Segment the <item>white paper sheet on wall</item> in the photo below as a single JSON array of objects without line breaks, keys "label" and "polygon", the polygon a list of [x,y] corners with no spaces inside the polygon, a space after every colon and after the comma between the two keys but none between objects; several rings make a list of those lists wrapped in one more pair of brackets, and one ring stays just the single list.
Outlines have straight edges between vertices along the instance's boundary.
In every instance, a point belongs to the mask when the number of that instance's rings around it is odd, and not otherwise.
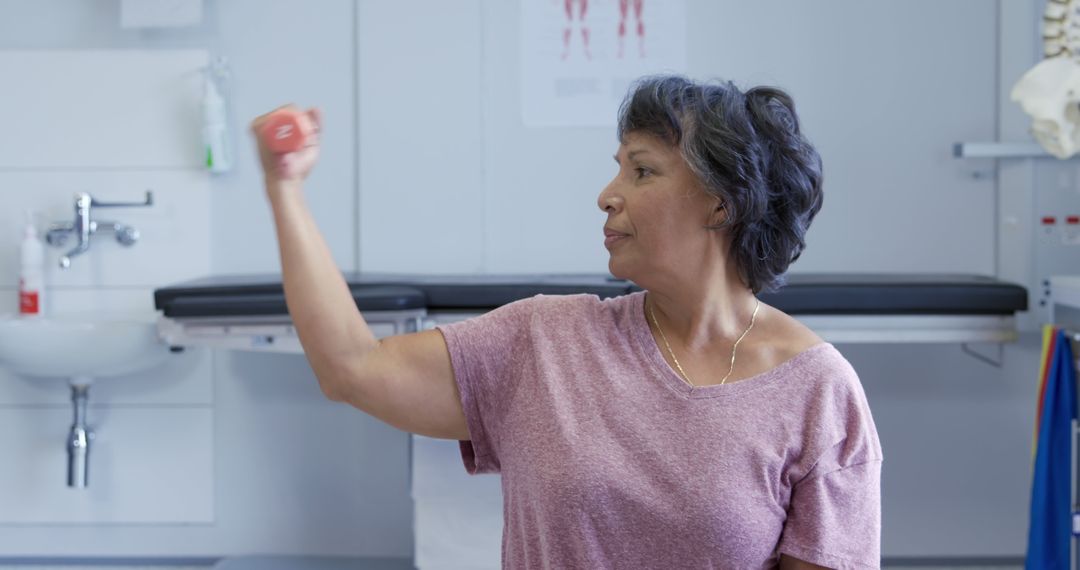
[{"label": "white paper sheet on wall", "polygon": [[684,73],[686,68],[686,17],[685,0],[521,0],[520,22],[521,96],[524,125],[531,127],[572,126],[611,126],[615,124],[618,107],[631,83],[640,76],[657,73]]},{"label": "white paper sheet on wall", "polygon": [[192,26],[202,22],[202,0],[121,0],[121,28],[171,28]]}]

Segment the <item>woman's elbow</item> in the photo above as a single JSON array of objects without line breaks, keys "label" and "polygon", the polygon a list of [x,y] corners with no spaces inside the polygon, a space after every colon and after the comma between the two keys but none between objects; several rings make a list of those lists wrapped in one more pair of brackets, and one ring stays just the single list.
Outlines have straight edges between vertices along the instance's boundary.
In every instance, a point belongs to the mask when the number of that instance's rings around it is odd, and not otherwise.
[{"label": "woman's elbow", "polygon": [[341,366],[334,366],[330,360],[323,357],[308,354],[309,363],[318,383],[319,388],[325,397],[330,400],[336,402],[341,402],[346,399],[346,395],[343,385],[347,372],[343,370]]},{"label": "woman's elbow", "polygon": [[326,372],[319,373],[317,370],[315,374],[321,393],[329,400],[336,402],[344,401],[344,397],[338,383],[330,373]]},{"label": "woman's elbow", "polygon": [[344,402],[345,398],[340,390],[332,383],[328,381],[324,381],[320,379],[319,382],[319,386],[325,398],[334,402]]},{"label": "woman's elbow", "polygon": [[364,358],[353,355],[337,355],[336,357],[324,356],[317,359],[321,365],[315,366],[315,359],[312,359],[312,366],[318,381],[320,389],[326,398],[335,402],[343,402],[359,407],[361,402],[368,400],[372,381],[370,368]]}]

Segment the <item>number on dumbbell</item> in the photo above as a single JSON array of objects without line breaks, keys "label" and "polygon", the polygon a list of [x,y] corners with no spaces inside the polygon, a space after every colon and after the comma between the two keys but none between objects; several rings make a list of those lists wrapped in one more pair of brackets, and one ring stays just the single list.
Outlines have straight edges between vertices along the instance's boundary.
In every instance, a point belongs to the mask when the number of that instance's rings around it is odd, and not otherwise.
[{"label": "number on dumbbell", "polygon": [[293,126],[292,124],[284,124],[278,126],[275,133],[275,137],[277,140],[281,140],[289,138],[292,134]]}]

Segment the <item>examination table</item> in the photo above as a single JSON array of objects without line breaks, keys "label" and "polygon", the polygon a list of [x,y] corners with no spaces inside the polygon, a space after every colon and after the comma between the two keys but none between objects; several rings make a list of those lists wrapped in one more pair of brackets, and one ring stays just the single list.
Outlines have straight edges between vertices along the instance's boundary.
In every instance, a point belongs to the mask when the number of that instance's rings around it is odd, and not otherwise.
[{"label": "examination table", "polygon": [[[964,275],[862,274],[789,274],[787,284],[778,292],[760,295],[761,300],[797,318],[829,342],[1010,342],[1016,340],[1015,312],[1027,310],[1027,289],[988,277]],[[378,337],[433,328],[438,324],[469,318],[516,300],[539,294],[552,295],[586,293],[608,298],[641,290],[632,283],[602,275],[407,275],[346,273],[355,302]],[[201,346],[279,352],[302,352],[287,312],[280,275],[239,275],[204,278],[155,290],[155,307],[163,314],[159,322],[162,337],[173,346]]]}]

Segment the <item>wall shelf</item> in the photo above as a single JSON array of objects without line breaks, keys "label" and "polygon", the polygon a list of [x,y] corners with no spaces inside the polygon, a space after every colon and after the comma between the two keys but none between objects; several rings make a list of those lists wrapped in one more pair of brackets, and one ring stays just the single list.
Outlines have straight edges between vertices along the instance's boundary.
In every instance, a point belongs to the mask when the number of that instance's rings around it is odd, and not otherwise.
[{"label": "wall shelf", "polygon": [[954,158],[991,158],[995,159],[1010,158],[1056,158],[1035,142],[961,142],[954,145]]}]

